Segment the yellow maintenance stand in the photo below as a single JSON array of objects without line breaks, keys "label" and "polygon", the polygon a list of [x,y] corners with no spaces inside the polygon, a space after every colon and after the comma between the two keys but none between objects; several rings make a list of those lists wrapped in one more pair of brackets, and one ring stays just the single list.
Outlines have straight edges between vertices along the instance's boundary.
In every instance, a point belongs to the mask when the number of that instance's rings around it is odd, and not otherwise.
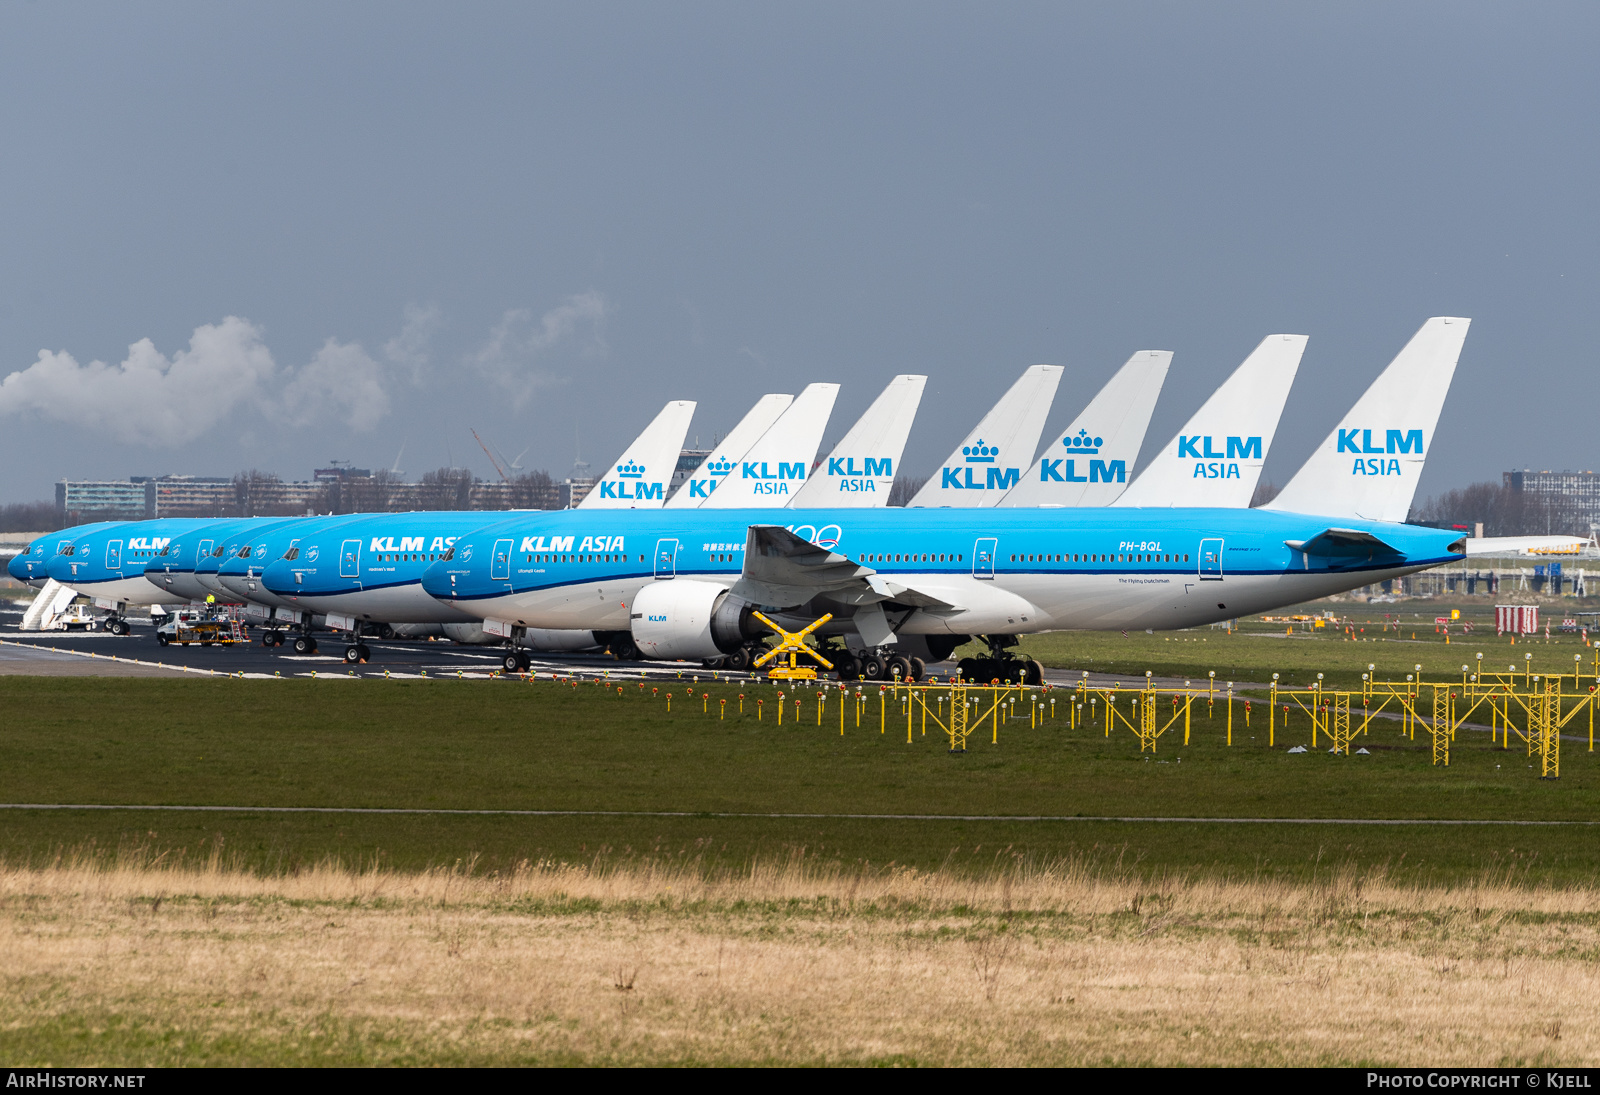
[{"label": "yellow maintenance stand", "polygon": [[823,667],[830,670],[835,667],[817,651],[804,642],[806,637],[832,619],[832,613],[826,614],[798,632],[789,632],[759,611],[753,611],[753,615],[776,632],[780,638],[779,644],[756,659],[752,664],[752,668],[760,668],[783,654],[788,654],[787,665],[779,664],[768,672],[769,679],[807,680],[818,679],[816,669],[811,666],[798,664],[798,658],[802,655],[813,659]]}]

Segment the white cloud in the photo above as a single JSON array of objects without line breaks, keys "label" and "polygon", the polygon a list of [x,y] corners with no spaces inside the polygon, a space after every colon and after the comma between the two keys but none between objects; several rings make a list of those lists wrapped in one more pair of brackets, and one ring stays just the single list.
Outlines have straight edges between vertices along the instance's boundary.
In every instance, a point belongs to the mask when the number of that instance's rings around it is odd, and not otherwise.
[{"label": "white cloud", "polygon": [[28,414],[62,422],[125,442],[159,448],[175,448],[197,440],[242,410],[301,427],[335,416],[356,430],[370,431],[390,410],[382,368],[357,344],[329,340],[305,367],[281,370],[262,340],[262,330],[244,318],[230,316],[220,322],[195,329],[188,348],[168,358],[147,338],[130,345],[127,357],[116,365],[97,360],[82,364],[66,351],[41,351],[37,362],[0,380],[0,416]]},{"label": "white cloud", "polygon": [[468,361],[488,379],[511,395],[513,405],[520,408],[537,388],[555,381],[550,372],[535,368],[537,361],[563,343],[576,342],[580,351],[591,357],[605,353],[603,322],[608,312],[608,304],[600,293],[591,291],[568,298],[555,308],[548,311],[535,322],[529,309],[510,309],[492,330],[489,339]]},{"label": "white cloud", "polygon": [[[35,363],[0,380],[0,416],[34,415],[127,442],[157,448],[175,448],[195,441],[232,419],[243,430],[253,418],[301,430],[337,421],[358,432],[370,432],[391,413],[391,392],[396,382],[420,385],[428,378],[431,340],[443,320],[438,306],[409,305],[400,332],[384,344],[381,359],[374,359],[360,344],[329,338],[305,366],[280,368],[263,340],[261,328],[236,315],[195,329],[188,348],[167,358],[147,338],[130,345],[126,359],[115,365],[97,360],[84,364],[65,351],[41,351]],[[528,308],[507,311],[482,348],[466,360],[519,407],[542,385],[555,379],[537,363],[565,344],[588,356],[605,353],[602,325],[609,308],[601,294],[591,291],[568,298],[536,319]]]},{"label": "white cloud", "polygon": [[310,424],[333,413],[356,431],[369,432],[389,413],[390,403],[382,367],[358,343],[341,343],[330,337],[308,364],[295,372],[282,387],[282,411],[297,424]]},{"label": "white cloud", "polygon": [[96,360],[84,365],[64,351],[41,351],[35,363],[0,380],[0,415],[32,414],[102,432],[122,441],[159,447],[175,447],[196,440],[241,405],[257,402],[277,370],[258,328],[242,318],[229,316],[220,323],[196,328],[188,348],[168,359],[146,338],[131,345],[126,359],[115,366]]},{"label": "white cloud", "polygon": [[404,311],[404,320],[401,332],[384,344],[383,352],[386,360],[410,370],[412,382],[421,383],[429,360],[429,344],[433,335],[441,325],[442,313],[437,305],[408,304]]}]

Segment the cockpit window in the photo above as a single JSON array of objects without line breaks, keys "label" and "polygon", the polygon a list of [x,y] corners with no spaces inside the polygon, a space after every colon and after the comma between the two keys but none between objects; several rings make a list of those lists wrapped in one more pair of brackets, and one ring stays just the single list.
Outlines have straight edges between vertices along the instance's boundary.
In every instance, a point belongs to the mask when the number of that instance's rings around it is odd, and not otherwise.
[{"label": "cockpit window", "polygon": [[440,561],[449,561],[453,559],[455,550],[453,546],[440,555]]},{"label": "cockpit window", "polygon": [[299,555],[299,548],[297,547],[291,547],[285,554],[283,558],[288,561],[293,561],[297,559]]}]

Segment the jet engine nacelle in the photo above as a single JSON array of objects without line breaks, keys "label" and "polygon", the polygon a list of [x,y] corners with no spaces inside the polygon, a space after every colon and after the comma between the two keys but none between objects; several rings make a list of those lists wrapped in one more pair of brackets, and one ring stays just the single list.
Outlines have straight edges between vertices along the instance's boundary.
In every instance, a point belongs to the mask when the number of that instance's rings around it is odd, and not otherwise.
[{"label": "jet engine nacelle", "polygon": [[638,591],[630,611],[632,637],[643,656],[652,659],[703,659],[721,656],[736,651],[746,638],[754,637],[755,632],[749,625],[751,606],[731,597],[725,585],[678,578],[654,582]]}]

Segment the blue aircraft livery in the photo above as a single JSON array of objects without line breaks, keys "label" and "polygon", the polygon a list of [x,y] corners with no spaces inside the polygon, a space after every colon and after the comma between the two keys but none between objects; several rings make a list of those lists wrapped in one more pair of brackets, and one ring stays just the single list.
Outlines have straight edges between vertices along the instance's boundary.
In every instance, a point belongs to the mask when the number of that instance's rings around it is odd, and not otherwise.
[{"label": "blue aircraft livery", "polygon": [[[941,467],[941,488],[977,490],[1008,490],[1020,481],[1020,470],[1015,467],[1002,467],[1000,448],[989,445],[981,437],[973,444],[962,447],[963,464],[957,468]],[[982,472],[982,482],[975,476]]]},{"label": "blue aircraft livery", "polygon": [[1252,459],[1258,461],[1263,459],[1262,437],[1257,436],[1245,437],[1227,436],[1224,447],[1216,447],[1214,437],[1200,435],[1186,436],[1178,435],[1178,457],[1196,459],[1191,478],[1241,478],[1238,461]]},{"label": "blue aircraft livery", "polygon": [[1079,457],[1098,454],[1104,442],[1102,437],[1090,435],[1086,429],[1080,429],[1079,435],[1063,438],[1062,445],[1074,456],[1058,458],[1043,457],[1039,462],[1040,482],[1087,483],[1126,483],[1126,462],[1120,459],[1112,460],[1090,459],[1080,464]]},{"label": "blue aircraft livery", "polygon": [[1403,475],[1398,455],[1424,456],[1424,435],[1422,429],[1387,429],[1383,442],[1375,443],[1374,430],[1368,429],[1339,427],[1337,431],[1337,452],[1359,454],[1354,461],[1351,474],[1359,476]]}]

